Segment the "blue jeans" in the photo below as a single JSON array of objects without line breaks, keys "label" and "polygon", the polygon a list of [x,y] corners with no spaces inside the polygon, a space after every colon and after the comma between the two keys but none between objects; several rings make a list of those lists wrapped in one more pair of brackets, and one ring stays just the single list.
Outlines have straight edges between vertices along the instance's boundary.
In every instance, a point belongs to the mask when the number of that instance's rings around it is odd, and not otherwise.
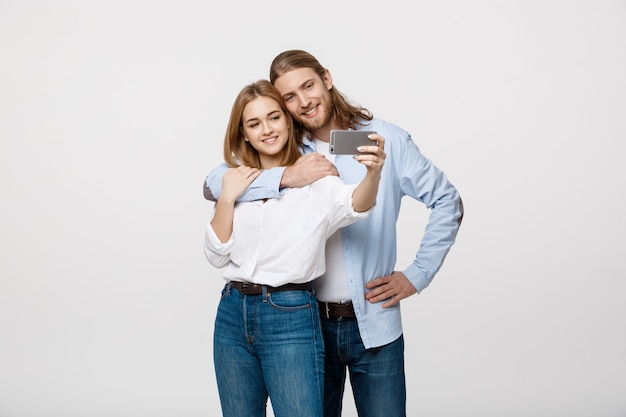
[{"label": "blue jeans", "polygon": [[244,295],[227,284],[223,290],[216,317],[214,335],[214,364],[223,417],[265,417],[268,394],[276,417],[323,417],[323,388],[324,354],[319,313],[314,293],[306,290],[284,291],[267,294],[264,288],[262,295]]},{"label": "blue jeans", "polygon": [[406,417],[406,389],[404,367],[404,343],[403,335],[391,343],[377,348],[365,349],[360,336],[356,319],[347,318],[329,319],[322,317],[322,325],[326,356],[325,369],[324,417],[340,417],[347,368],[349,372],[354,399],[359,417]]}]

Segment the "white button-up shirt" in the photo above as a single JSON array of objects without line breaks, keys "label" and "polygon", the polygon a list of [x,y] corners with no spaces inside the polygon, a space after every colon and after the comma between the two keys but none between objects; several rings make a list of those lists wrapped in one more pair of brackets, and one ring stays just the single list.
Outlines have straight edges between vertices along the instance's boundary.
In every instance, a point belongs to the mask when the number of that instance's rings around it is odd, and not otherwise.
[{"label": "white button-up shirt", "polygon": [[369,212],[357,213],[352,209],[352,194],[357,184],[347,185],[337,177],[327,176],[306,187],[289,189],[278,198],[271,199],[264,203],[262,200],[237,203],[234,210],[233,231],[229,240],[223,244],[217,237],[210,223],[206,226],[204,249],[206,257],[213,266],[224,269],[223,278],[227,281],[242,281],[273,286],[278,286],[289,283],[305,283],[313,280],[325,272],[325,241],[337,230],[368,216]]}]

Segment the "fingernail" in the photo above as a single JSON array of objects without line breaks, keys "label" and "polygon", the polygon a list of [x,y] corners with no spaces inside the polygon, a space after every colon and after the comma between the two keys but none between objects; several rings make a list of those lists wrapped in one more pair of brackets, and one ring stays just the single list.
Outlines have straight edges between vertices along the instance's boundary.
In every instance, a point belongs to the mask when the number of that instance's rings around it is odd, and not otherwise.
[{"label": "fingernail", "polygon": [[357,150],[360,152],[364,151],[363,150],[363,147],[361,146],[356,148],[358,149]]},{"label": "fingernail", "polygon": [[372,139],[374,136],[375,135],[372,134],[368,135],[368,138]]}]

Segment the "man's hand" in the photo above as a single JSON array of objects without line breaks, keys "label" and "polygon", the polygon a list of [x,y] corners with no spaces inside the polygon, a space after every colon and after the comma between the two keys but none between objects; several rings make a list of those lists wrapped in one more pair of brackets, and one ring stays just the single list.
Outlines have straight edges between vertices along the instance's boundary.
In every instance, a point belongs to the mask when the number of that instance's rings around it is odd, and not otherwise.
[{"label": "man's hand", "polygon": [[338,172],[335,166],[320,153],[313,153],[300,157],[294,165],[287,167],[284,171],[280,186],[281,188],[286,187],[299,188],[310,184],[321,178],[330,175],[339,176]]},{"label": "man's hand", "polygon": [[389,300],[381,306],[387,308],[393,306],[402,300],[418,292],[415,287],[403,273],[395,271],[390,275],[381,277],[371,281],[366,284],[366,288],[372,291],[365,294],[365,297],[369,302],[374,303],[386,300]]}]

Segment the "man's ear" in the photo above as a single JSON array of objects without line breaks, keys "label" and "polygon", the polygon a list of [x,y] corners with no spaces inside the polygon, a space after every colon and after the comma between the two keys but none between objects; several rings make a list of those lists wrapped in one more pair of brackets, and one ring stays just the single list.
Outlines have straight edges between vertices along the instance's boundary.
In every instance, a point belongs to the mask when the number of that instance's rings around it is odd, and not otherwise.
[{"label": "man's ear", "polygon": [[332,76],[329,70],[325,68],[323,80],[326,87],[329,91],[332,89],[333,85]]}]

